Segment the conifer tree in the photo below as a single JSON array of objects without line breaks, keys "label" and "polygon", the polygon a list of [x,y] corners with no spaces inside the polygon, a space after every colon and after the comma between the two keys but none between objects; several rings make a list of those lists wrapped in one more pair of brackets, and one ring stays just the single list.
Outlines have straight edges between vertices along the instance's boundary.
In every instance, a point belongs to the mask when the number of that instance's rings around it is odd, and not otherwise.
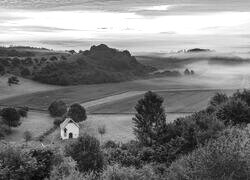
[{"label": "conifer tree", "polygon": [[135,126],[134,128],[134,132],[137,138],[142,144],[146,146],[150,146],[158,142],[163,134],[162,133],[164,132],[166,125],[166,118],[164,109],[162,105],[163,101],[164,101],[162,97],[161,97],[155,93],[148,91],[141,100],[139,100],[135,108],[137,112],[133,120]]}]

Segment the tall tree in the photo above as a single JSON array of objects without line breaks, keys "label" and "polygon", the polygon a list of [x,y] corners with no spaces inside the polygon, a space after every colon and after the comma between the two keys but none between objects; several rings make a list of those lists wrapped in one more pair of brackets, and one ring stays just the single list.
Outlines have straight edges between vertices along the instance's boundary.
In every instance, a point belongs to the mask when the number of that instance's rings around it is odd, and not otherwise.
[{"label": "tall tree", "polygon": [[14,108],[4,108],[1,112],[1,116],[3,117],[3,121],[9,126],[9,129],[11,129],[11,127],[16,127],[20,126],[21,122],[20,121],[20,115],[16,109]]},{"label": "tall tree", "polygon": [[87,117],[85,108],[79,104],[77,103],[73,104],[72,104],[69,109],[68,114],[68,116],[72,118],[75,122],[81,122],[85,120],[86,120]]},{"label": "tall tree", "polygon": [[57,100],[57,101],[52,102],[49,107],[48,109],[50,113],[51,116],[54,117],[60,117],[64,115],[67,111],[67,107],[66,103],[61,100]]},{"label": "tall tree", "polygon": [[150,91],[148,91],[141,100],[139,100],[135,108],[137,112],[133,120],[135,126],[134,128],[134,132],[137,138],[140,142],[146,146],[150,146],[156,143],[157,143],[160,138],[162,133],[163,133],[166,126],[166,117],[164,109],[162,104],[164,100],[163,99],[163,98],[158,95],[157,94]]}]

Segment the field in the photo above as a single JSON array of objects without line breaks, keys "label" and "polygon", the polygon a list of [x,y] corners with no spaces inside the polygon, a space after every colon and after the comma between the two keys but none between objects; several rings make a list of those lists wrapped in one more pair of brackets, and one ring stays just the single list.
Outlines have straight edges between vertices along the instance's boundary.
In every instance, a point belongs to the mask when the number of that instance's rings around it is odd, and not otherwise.
[{"label": "field", "polygon": [[[133,115],[127,115],[118,114],[114,115],[89,115],[86,121],[82,123],[81,124],[80,133],[82,134],[87,133],[92,135],[98,138],[102,142],[104,142],[108,140],[113,140],[117,142],[126,142],[130,140],[133,140],[135,137],[133,133],[133,124],[132,119]],[[61,143],[60,138],[60,129],[58,128],[55,132],[48,136],[45,140],[46,143]],[[182,117],[187,115],[189,114],[182,113],[178,114],[168,114],[167,118],[167,122],[170,122],[174,120],[178,117]],[[100,127],[104,125],[106,128],[106,134],[101,137],[98,133],[98,127]]]},{"label": "field", "polygon": [[18,78],[20,82],[19,85],[13,85],[9,86],[7,82],[8,82],[8,77],[9,79],[10,75],[5,75],[0,77],[0,99],[2,99],[14,97],[32,93],[37,92],[41,92],[45,91],[54,90],[61,88],[62,87],[56,86],[43,84],[35,82],[31,80],[26,79],[19,77]]},{"label": "field", "polygon": [[[181,90],[177,90],[173,91],[157,91],[155,92],[164,98],[164,102],[163,106],[165,107],[165,111],[167,112],[174,113],[191,113],[203,109],[207,106],[208,103],[210,98],[217,92],[222,92],[228,94],[226,95],[230,95],[236,90]],[[98,114],[131,114],[135,113],[135,109],[134,108],[138,100],[142,98],[144,96],[142,95],[143,94],[124,99],[98,105],[94,107],[90,107],[89,110],[91,113]]]},{"label": "field", "polygon": [[183,78],[157,78],[153,79],[139,80],[119,83],[103,84],[89,85],[84,85],[64,87],[60,87],[55,90],[50,90],[42,92],[36,92],[32,93],[27,90],[26,94],[22,95],[18,93],[12,93],[12,96],[17,95],[15,97],[7,98],[0,98],[0,104],[11,105],[17,105],[22,106],[24,105],[38,109],[47,109],[50,103],[55,100],[59,99],[63,100],[68,104],[75,102],[83,103],[109,96],[126,92],[131,91],[140,91],[155,90],[176,89],[180,89],[184,88],[187,89],[198,88],[202,88],[202,86],[195,83],[184,83],[190,81]]},{"label": "field", "polygon": [[[144,91],[137,91],[133,92],[129,92],[100,99],[91,101],[84,104],[87,109],[89,114],[87,120],[81,124],[81,133],[88,133],[100,138],[97,131],[98,127],[105,125],[107,132],[103,137],[101,141],[114,140],[120,142],[125,142],[134,138],[132,126],[133,128],[132,117],[135,112],[134,107],[137,101],[141,98]],[[206,107],[210,98],[217,92],[223,92],[229,95],[233,94],[233,90],[184,90],[175,90],[171,91],[162,91],[156,92],[165,99],[164,106],[167,113],[167,122],[170,122],[179,117],[185,116],[202,109]],[[42,113],[35,111],[30,111],[28,118],[23,119],[21,127],[13,130],[13,134],[9,137],[7,137],[7,140],[14,141],[20,141],[22,138],[23,132],[29,129],[36,137],[40,135],[48,129],[53,126],[53,119],[46,113]],[[60,138],[59,128],[52,134],[46,138],[47,143],[52,143],[50,142],[58,143]]]},{"label": "field", "polygon": [[22,125],[17,128],[12,128],[12,132],[11,135],[6,137],[5,139],[8,141],[19,141],[23,140],[23,134],[25,131],[29,131],[31,132],[33,137],[37,137],[47,130],[51,128],[53,125],[53,118],[50,117],[48,113],[39,112],[35,111],[37,112],[30,111],[29,113],[28,111],[28,117],[26,118],[22,118]]}]

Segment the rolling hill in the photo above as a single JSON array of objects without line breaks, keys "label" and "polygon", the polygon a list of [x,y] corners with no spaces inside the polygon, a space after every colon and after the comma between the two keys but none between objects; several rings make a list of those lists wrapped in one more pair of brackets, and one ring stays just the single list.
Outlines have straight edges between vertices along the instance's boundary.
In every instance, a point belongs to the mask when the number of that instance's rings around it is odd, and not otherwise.
[{"label": "rolling hill", "polygon": [[57,85],[67,85],[92,84],[118,82],[144,77],[151,72],[156,70],[156,68],[144,65],[138,62],[135,57],[131,55],[129,51],[120,51],[109,47],[103,44],[96,46],[92,46],[90,50],[75,52],[76,51],[59,52],[41,48],[32,48],[18,47],[0,48],[0,74],[8,73],[34,80],[43,83]]},{"label": "rolling hill", "polygon": [[144,76],[148,73],[155,70],[154,68],[140,64],[128,51],[119,51],[115,49],[110,48],[102,43],[101,45],[97,46],[92,46],[90,50],[80,52],[72,55],[66,60],[58,61],[50,63],[37,71],[34,72],[33,79],[40,82],[50,84],[65,85],[88,84],[92,84],[112,82],[117,82],[134,79],[138,77]]}]

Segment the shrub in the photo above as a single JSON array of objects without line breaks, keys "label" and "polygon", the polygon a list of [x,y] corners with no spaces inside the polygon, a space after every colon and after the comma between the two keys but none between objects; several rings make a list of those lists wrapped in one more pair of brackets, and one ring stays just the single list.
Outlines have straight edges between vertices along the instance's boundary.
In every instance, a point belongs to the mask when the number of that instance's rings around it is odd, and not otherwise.
[{"label": "shrub", "polygon": [[0,75],[4,75],[5,73],[5,68],[1,63],[0,65]]},{"label": "shrub", "polygon": [[85,120],[86,120],[87,117],[85,108],[79,104],[77,103],[73,104],[72,104],[69,109],[68,114],[68,116],[74,120],[76,122],[81,122]]},{"label": "shrub", "polygon": [[213,112],[222,104],[228,101],[229,99],[227,95],[223,93],[217,93],[210,99],[207,109],[208,111]]},{"label": "shrub", "polygon": [[55,56],[54,56],[50,57],[51,62],[52,61],[55,61],[59,59]]},{"label": "shrub", "polygon": [[32,138],[32,135],[30,131],[25,131],[23,135],[23,137],[26,143],[28,143],[28,140],[29,142]]},{"label": "shrub", "polygon": [[18,109],[18,113],[19,113],[21,117],[27,117],[29,109],[28,107],[22,107]]},{"label": "shrub", "polygon": [[245,102],[238,99],[234,100],[235,99],[231,99],[231,100],[220,106],[216,113],[216,117],[220,120],[222,120],[226,125],[230,124],[237,125],[235,124],[249,123],[250,121],[250,109],[246,103]]},{"label": "shrub", "polygon": [[152,161],[156,162],[169,164],[181,155],[187,154],[195,149],[200,144],[204,144],[211,139],[215,139],[221,135],[221,131],[225,128],[224,124],[220,121],[212,114],[208,113],[205,111],[201,111],[185,118],[179,118],[172,123],[167,124],[161,139],[160,143],[156,144],[150,149],[146,149],[146,152],[144,152],[147,156],[140,154],[147,161]]},{"label": "shrub", "polygon": [[115,144],[111,145],[114,147],[109,147],[105,149],[105,154],[108,164],[112,165],[113,164],[119,164],[126,167],[132,166],[137,167],[141,167],[142,163],[142,162],[140,159],[139,153],[141,149],[137,142],[132,141],[127,143],[118,145],[119,144]]},{"label": "shrub", "polygon": [[141,167],[142,163],[142,162],[139,158],[139,156],[133,154],[129,151],[124,149],[122,149],[119,147],[117,148],[112,148],[106,151],[105,155],[106,155],[108,163],[112,165],[113,164],[119,164],[125,167],[128,167],[133,166],[138,168]]},{"label": "shrub", "polygon": [[8,78],[8,83],[10,87],[12,84],[19,84],[19,79],[15,76],[10,76],[12,77]]},{"label": "shrub", "polygon": [[[54,165],[52,170],[50,174],[50,180],[61,180],[70,179],[68,180],[75,179],[81,179],[81,175],[76,169],[76,162],[70,157],[60,156],[62,157],[58,157],[62,160],[55,165]],[[78,176],[77,178],[74,176]]]},{"label": "shrub", "polygon": [[107,168],[102,174],[100,179],[103,180],[160,180],[161,178],[155,174],[155,173],[152,167],[148,166],[146,166],[140,169],[136,169],[133,167],[123,167],[119,165],[115,165],[111,166],[108,166]]},{"label": "shrub", "polygon": [[37,171],[38,165],[37,167],[36,159],[30,156],[30,155],[27,151],[23,151],[21,148],[15,147],[8,145],[4,145],[4,146],[0,148],[0,180],[13,179],[20,179],[20,180],[24,179],[31,180],[33,176]]},{"label": "shrub", "polygon": [[80,137],[75,141],[65,147],[65,149],[66,155],[70,156],[77,162],[77,166],[80,171],[83,172],[88,172],[93,171],[98,172],[102,170],[104,165],[104,161],[103,154],[101,151],[99,142],[96,138],[86,134],[84,134],[84,135]]},{"label": "shrub", "polygon": [[16,57],[12,59],[12,64],[14,67],[18,67],[21,63],[20,59]]},{"label": "shrub", "polygon": [[0,120],[0,139],[5,137],[6,135],[10,134],[10,129],[7,125],[2,122],[2,120]]},{"label": "shrub", "polygon": [[20,73],[21,73],[21,76],[25,77],[31,75],[30,70],[27,68],[23,68],[25,69],[22,69]]},{"label": "shrub", "polygon": [[58,127],[59,125],[60,127],[60,125],[64,120],[64,118],[58,117],[59,118],[55,118],[53,124]]},{"label": "shrub", "polygon": [[189,69],[185,69],[184,74],[185,75],[190,75],[190,73]]},{"label": "shrub", "polygon": [[66,103],[60,100],[56,101],[55,101],[51,103],[48,109],[51,116],[54,117],[60,117],[64,115],[67,111],[67,108]]},{"label": "shrub", "polygon": [[115,148],[120,147],[118,146],[120,145],[115,142],[111,140],[108,140],[108,141],[104,143],[103,148],[106,149],[111,148]]},{"label": "shrub", "polygon": [[20,116],[16,109],[14,108],[13,108],[9,107],[11,108],[6,108],[2,109],[1,113],[2,119],[3,117],[3,122],[10,127],[16,127],[20,126],[21,122],[20,121]]},{"label": "shrub", "polygon": [[98,133],[100,134],[101,138],[101,140],[100,140],[102,144],[102,138],[103,136],[106,132],[106,126],[104,125],[101,126],[99,126],[98,129]]},{"label": "shrub", "polygon": [[36,159],[37,163],[37,168],[36,173],[34,173],[32,178],[38,180],[42,180],[50,177],[50,173],[52,169],[53,165],[54,158],[54,154],[52,150],[47,148],[43,149],[32,149],[30,152],[30,156]]},{"label": "shrub", "polygon": [[22,62],[23,65],[25,65],[29,66],[33,64],[32,58],[28,57],[29,58],[25,58]]},{"label": "shrub", "polygon": [[169,173],[168,178],[172,180],[177,180],[181,179],[185,180],[200,179],[219,179],[236,179],[234,180],[248,179],[250,176],[249,166],[250,160],[250,137],[249,128],[242,130],[235,128],[233,128],[226,131],[221,137],[216,140],[211,141],[206,145],[204,147],[200,147],[189,155],[184,156],[172,164],[169,169]]}]

